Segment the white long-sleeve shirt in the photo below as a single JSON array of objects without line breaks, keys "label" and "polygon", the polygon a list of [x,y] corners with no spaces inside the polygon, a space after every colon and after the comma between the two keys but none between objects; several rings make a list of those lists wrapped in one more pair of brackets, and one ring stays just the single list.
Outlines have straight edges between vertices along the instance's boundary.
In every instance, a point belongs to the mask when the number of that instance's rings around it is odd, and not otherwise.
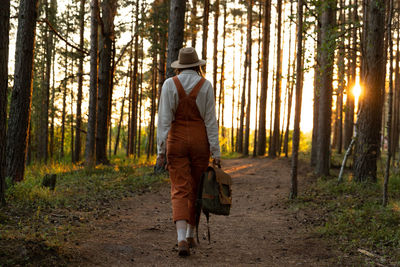
[{"label": "white long-sleeve shirt", "polygon": [[[179,97],[177,89],[171,77],[164,82],[162,87],[159,105],[158,118],[157,141],[158,154],[165,154],[166,148],[166,142],[171,125],[175,118],[175,114],[179,101]],[[213,158],[220,158],[220,150],[218,134],[218,126],[216,118],[215,108],[214,93],[213,88],[210,82],[206,79],[196,98],[196,103],[201,116],[205,124],[211,153]],[[201,78],[195,70],[183,70],[178,76],[179,79],[186,93],[189,94]]]}]

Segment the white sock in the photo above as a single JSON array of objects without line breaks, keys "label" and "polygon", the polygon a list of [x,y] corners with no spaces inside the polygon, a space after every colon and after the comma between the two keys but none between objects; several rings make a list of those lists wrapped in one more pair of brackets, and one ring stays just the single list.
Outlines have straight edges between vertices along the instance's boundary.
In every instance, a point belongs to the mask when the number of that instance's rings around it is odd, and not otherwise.
[{"label": "white sock", "polygon": [[175,222],[177,223],[176,224],[178,239],[178,243],[182,241],[186,241],[186,238],[187,224],[186,220],[179,220]]},{"label": "white sock", "polygon": [[186,238],[194,238],[194,234],[195,226],[193,226],[189,224],[187,225]]}]

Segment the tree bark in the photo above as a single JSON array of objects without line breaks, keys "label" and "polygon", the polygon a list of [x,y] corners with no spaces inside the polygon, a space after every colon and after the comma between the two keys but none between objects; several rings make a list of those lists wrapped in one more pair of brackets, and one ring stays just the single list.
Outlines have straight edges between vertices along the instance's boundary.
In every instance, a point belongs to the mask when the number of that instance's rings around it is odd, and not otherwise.
[{"label": "tree bark", "polygon": [[321,49],[317,52],[321,54],[320,59],[320,67],[321,75],[319,99],[318,126],[317,151],[316,173],[320,175],[329,175],[330,163],[330,142],[332,114],[332,90],[333,68],[335,45],[335,39],[334,37],[336,1],[330,0],[322,2],[321,27]]},{"label": "tree bark", "polygon": [[116,14],[116,0],[106,0],[102,2],[102,34],[100,35],[99,46],[99,57],[98,80],[98,96],[96,132],[96,163],[109,164],[106,151],[109,123],[108,119],[110,108],[110,102],[111,94],[110,90],[112,82],[112,46],[115,39],[114,30],[114,18]]},{"label": "tree bark", "polygon": [[[46,55],[45,56],[45,62],[44,80],[42,81],[41,96],[41,100],[39,133],[38,156],[38,160],[42,161],[47,162],[48,156],[48,149],[49,145],[48,143],[49,131],[48,127],[49,123],[49,112],[50,86],[51,68],[53,48],[53,33],[50,29],[46,29],[45,40]],[[54,26],[55,10],[55,6],[56,4],[54,0],[51,0],[50,5],[47,0],[44,2],[45,8],[45,15],[47,20]]]},{"label": "tree bark", "polygon": [[388,118],[387,122],[388,142],[388,151],[385,172],[383,191],[383,206],[386,206],[388,202],[388,186],[390,174],[390,167],[392,155],[392,129],[393,95],[393,59],[394,61],[393,52],[392,29],[393,4],[393,0],[389,0],[388,19],[387,26],[386,37],[388,41],[389,51],[389,85],[388,108]]},{"label": "tree bark", "polygon": [[351,47],[351,51],[349,71],[350,77],[347,89],[346,104],[345,112],[344,131],[344,137],[343,141],[344,147],[348,147],[350,143],[353,136],[354,126],[354,110],[355,106],[354,101],[354,95],[352,91],[355,85],[356,79],[357,57],[357,44],[358,40],[357,35],[357,29],[355,28],[356,22],[358,18],[357,12],[358,4],[358,0],[353,0],[354,7],[352,13],[352,18],[353,22],[352,25],[353,29],[351,34],[352,36]]},{"label": "tree bark", "polygon": [[253,21],[252,18],[253,12],[252,7],[253,9],[253,0],[250,0],[249,4],[248,5],[248,19],[247,38],[247,42],[248,71],[248,84],[247,95],[246,118],[246,124],[244,142],[243,154],[247,156],[248,154],[249,156],[249,145],[250,127],[250,123],[251,101],[251,84],[252,76],[251,78],[252,68],[252,33],[251,35]]},{"label": "tree bark", "polygon": [[[217,93],[217,84],[218,64],[218,24],[220,12],[219,5],[219,0],[215,0],[214,5],[214,37],[213,44],[214,42],[213,59],[213,82],[214,96],[214,100],[216,99]],[[221,99],[219,99],[220,103]],[[219,126],[219,122],[218,120],[218,124]]]},{"label": "tree bark", "polygon": [[[209,16],[209,7],[210,5],[209,0],[204,0],[203,22],[202,28],[203,32],[202,41],[202,59],[207,60],[207,46],[208,34]],[[206,72],[206,64],[203,68],[204,72]],[[175,1],[177,0],[173,0],[171,1]]]},{"label": "tree bark", "polygon": [[278,20],[277,33],[277,53],[276,60],[277,58],[276,67],[276,78],[275,98],[274,125],[271,146],[269,150],[269,157],[276,157],[277,155],[278,147],[280,143],[279,141],[280,133],[280,116],[281,100],[280,102],[281,96],[281,87],[282,65],[281,39],[282,23],[282,0],[278,0],[277,5]]},{"label": "tree bark", "polygon": [[8,65],[9,43],[10,17],[10,0],[5,0],[0,6],[0,205],[5,203],[5,194],[6,186],[5,188],[6,166],[6,134],[7,112],[7,102],[8,80]]},{"label": "tree bark", "polygon": [[301,115],[302,93],[302,88],[303,78],[302,80],[303,72],[302,66],[303,42],[303,33],[302,35],[303,27],[303,0],[298,0],[298,11],[297,18],[298,22],[297,39],[297,49],[296,84],[296,93],[295,116],[293,138],[292,158],[291,167],[291,181],[290,198],[292,199],[297,197],[298,189],[297,175],[298,161],[298,153],[300,137],[300,123]]},{"label": "tree bark", "polygon": [[[225,68],[226,42],[226,35],[227,13],[227,4],[225,1],[223,4],[224,15],[223,16],[223,39],[222,60],[221,66],[220,87],[219,97],[220,101],[220,107],[222,104],[222,111],[223,112],[219,111],[221,114],[221,134],[224,139],[226,135],[224,119],[225,103]],[[226,145],[225,140],[222,145],[222,151],[226,151]]]},{"label": "tree bark", "polygon": [[11,98],[7,135],[7,176],[12,178],[14,182],[22,181],[24,176],[28,137],[29,133],[29,127],[31,115],[33,64],[36,30],[36,21],[38,13],[38,0],[21,0],[19,7],[18,25],[16,47],[14,85]]},{"label": "tree bark", "polygon": [[183,47],[184,29],[184,24],[186,5],[186,0],[171,0],[170,7],[169,23],[168,34],[168,46],[167,65],[167,69],[166,78],[174,76],[174,71],[171,65],[172,62],[178,59],[179,50]]},{"label": "tree bark", "polygon": [[194,49],[196,47],[197,31],[197,0],[192,0],[191,18],[191,45]]},{"label": "tree bark", "polygon": [[[257,74],[256,95],[256,102],[255,123],[255,129],[253,141],[253,152],[252,156],[256,158],[257,152],[257,147],[258,127],[258,123],[259,103],[259,83],[260,73],[261,61],[257,59]],[[262,2],[260,2],[259,4],[259,8],[258,29],[258,50],[257,54],[259,59],[261,58],[261,31],[262,11]]]},{"label": "tree bark", "polygon": [[[284,139],[283,152],[284,154],[285,152],[285,157],[288,157],[289,143],[289,130],[291,118],[292,105],[294,84],[294,78],[293,78],[295,70],[296,51],[294,51],[293,63],[288,65],[288,86],[287,90],[289,91],[288,94],[288,104],[287,121]],[[289,60],[291,56],[292,38],[292,21],[290,21],[289,26],[290,31],[289,32]],[[293,16],[293,1],[291,1],[290,12],[290,16]],[[293,72],[291,74],[291,68]]]},{"label": "tree bark", "polygon": [[367,30],[364,34],[364,38],[365,42],[363,46],[365,53],[362,70],[361,81],[364,89],[360,101],[360,109],[357,124],[357,138],[355,150],[355,157],[353,169],[355,180],[359,182],[366,181],[377,182],[377,160],[379,156],[381,132],[383,93],[385,79],[384,44],[385,16],[385,0],[368,0],[367,14],[368,20],[364,21],[366,25]]},{"label": "tree bark", "polygon": [[262,56],[261,60],[262,64],[261,85],[260,94],[260,114],[258,136],[257,151],[257,155],[261,156],[265,154],[266,150],[266,121],[267,99],[268,82],[269,56],[270,30],[271,14],[271,0],[266,0],[264,4],[263,29],[262,52]]},{"label": "tree bark", "polygon": [[97,107],[98,83],[98,28],[99,24],[98,20],[99,12],[99,5],[98,0],[91,0],[91,22],[90,53],[90,79],[89,102],[89,115],[88,122],[86,139],[85,156],[85,163],[87,167],[93,167],[96,162],[96,155],[95,151],[96,141],[96,129]]},{"label": "tree bark", "polygon": [[321,77],[321,53],[317,52],[321,50],[321,19],[317,17],[316,24],[317,37],[316,48],[316,60],[314,68],[314,90],[313,95],[314,93],[313,102],[313,123],[312,138],[311,157],[311,161],[310,159],[311,166],[315,166],[317,162],[317,157],[318,149],[317,145],[318,133],[318,128],[319,106],[320,91]]},{"label": "tree bark", "polygon": [[[79,162],[81,153],[81,138],[82,116],[82,99],[83,77],[83,69],[84,53],[80,52],[79,56],[78,71],[78,90],[77,94],[76,113],[76,119],[75,150],[75,154],[74,158],[75,162]],[[80,50],[84,50],[84,29],[85,1],[87,0],[80,0],[79,26],[80,42],[79,46]]]}]

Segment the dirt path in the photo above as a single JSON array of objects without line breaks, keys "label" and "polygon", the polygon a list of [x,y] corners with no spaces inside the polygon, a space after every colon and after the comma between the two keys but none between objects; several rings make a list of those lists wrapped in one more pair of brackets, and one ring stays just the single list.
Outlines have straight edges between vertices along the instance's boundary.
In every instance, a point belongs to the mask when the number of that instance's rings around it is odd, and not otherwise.
[{"label": "dirt path", "polygon": [[[240,266],[252,265],[267,266],[335,266],[339,255],[338,251],[332,251],[329,245],[300,225],[295,217],[295,212],[288,210],[282,202],[287,198],[290,178],[290,161],[286,159],[271,160],[267,159],[236,159],[224,161],[224,169],[233,176],[233,191],[234,203],[229,217],[219,216],[211,216],[211,245],[205,240],[201,240],[200,246],[193,251],[191,256],[183,259],[176,256],[176,233],[171,217],[169,186],[165,185],[155,192],[147,193],[113,203],[113,211],[103,219],[93,223],[93,230],[74,246],[82,256],[80,264],[92,266]],[[205,238],[206,232],[205,219],[203,215],[200,227],[201,239]],[[308,171],[304,166],[300,175],[301,182]]]}]

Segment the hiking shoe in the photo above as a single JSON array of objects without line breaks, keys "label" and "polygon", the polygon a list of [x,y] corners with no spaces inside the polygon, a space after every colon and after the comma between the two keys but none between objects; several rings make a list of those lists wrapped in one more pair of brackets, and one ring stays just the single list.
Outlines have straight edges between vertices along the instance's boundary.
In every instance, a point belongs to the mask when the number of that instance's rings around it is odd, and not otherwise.
[{"label": "hiking shoe", "polygon": [[193,248],[197,247],[197,243],[196,243],[194,238],[190,237],[188,239],[187,237],[187,242],[189,246],[189,248]]},{"label": "hiking shoe", "polygon": [[189,256],[190,254],[189,245],[187,241],[180,241],[178,244],[178,255],[182,257]]}]

